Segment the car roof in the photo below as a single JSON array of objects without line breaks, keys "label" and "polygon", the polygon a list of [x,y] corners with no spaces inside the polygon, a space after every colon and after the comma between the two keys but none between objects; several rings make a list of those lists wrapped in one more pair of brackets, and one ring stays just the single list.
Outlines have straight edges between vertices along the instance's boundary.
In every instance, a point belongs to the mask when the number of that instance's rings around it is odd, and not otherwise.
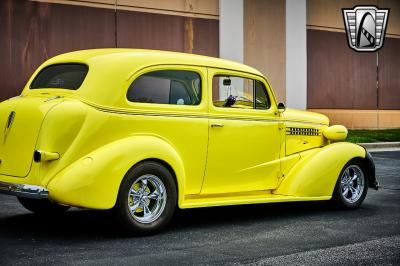
[{"label": "car roof", "polygon": [[36,94],[44,93],[48,94],[52,90],[30,90],[30,85],[34,78],[40,71],[46,67],[54,64],[71,63],[82,63],[88,65],[89,70],[81,86],[78,90],[65,90],[55,89],[54,92],[58,95],[69,95],[94,104],[104,106],[121,106],[126,105],[126,91],[124,91],[137,73],[148,67],[164,65],[171,65],[209,67],[242,72],[264,77],[261,73],[252,67],[232,61],[212,57],[183,53],[165,51],[138,49],[125,49],[107,48],[105,49],[96,49],[76,51],[63,54],[53,57],[42,64],[35,72],[25,86],[22,94]]},{"label": "car roof", "polygon": [[[52,58],[46,62],[46,66],[54,63],[71,62],[82,62],[89,65],[106,63],[110,65],[114,62],[119,64],[124,62],[128,64],[133,63],[136,67],[140,66],[144,67],[159,64],[174,64],[195,65],[199,66],[221,68],[247,72],[258,75],[262,75],[259,71],[247,65],[232,61],[213,57],[192,54],[176,52],[156,50],[140,49],[114,48],[108,48],[104,49],[94,49],[75,51],[59,55]],[[114,65],[113,67],[118,67],[118,65]]]}]

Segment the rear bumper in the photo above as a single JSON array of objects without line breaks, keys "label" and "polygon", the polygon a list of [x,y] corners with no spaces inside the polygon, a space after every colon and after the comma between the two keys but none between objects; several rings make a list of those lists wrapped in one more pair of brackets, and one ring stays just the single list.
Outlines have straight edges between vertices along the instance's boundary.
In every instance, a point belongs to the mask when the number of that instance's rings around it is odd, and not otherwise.
[{"label": "rear bumper", "polygon": [[48,198],[49,194],[48,190],[44,188],[39,186],[22,184],[18,184],[3,182],[0,181],[0,193],[2,194],[15,195],[13,196],[24,197],[28,198],[41,199]]}]

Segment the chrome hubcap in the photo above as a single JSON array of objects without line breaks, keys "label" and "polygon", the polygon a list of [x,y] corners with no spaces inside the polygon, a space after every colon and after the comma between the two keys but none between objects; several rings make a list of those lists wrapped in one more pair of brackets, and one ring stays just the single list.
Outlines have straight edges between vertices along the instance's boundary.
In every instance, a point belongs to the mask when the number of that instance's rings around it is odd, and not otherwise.
[{"label": "chrome hubcap", "polygon": [[364,190],[365,182],[365,180],[363,172],[359,166],[355,165],[351,165],[346,168],[341,177],[340,188],[341,186],[341,192],[344,200],[350,203],[353,203],[357,201],[361,196]]},{"label": "chrome hubcap", "polygon": [[166,203],[167,195],[165,187],[163,183],[156,175],[147,174],[139,177],[133,184],[130,189],[128,196],[128,207],[133,218],[137,221],[143,223],[150,223],[156,220],[161,215],[165,208]]}]

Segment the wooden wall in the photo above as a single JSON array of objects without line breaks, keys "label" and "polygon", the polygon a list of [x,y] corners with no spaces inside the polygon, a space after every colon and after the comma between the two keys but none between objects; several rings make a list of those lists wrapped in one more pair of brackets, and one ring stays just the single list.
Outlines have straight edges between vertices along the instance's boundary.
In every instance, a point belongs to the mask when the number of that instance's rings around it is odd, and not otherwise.
[{"label": "wooden wall", "polygon": [[78,7],[67,5],[50,4],[33,2],[21,0],[7,0],[0,2],[0,101],[19,94],[29,77],[40,64],[48,58],[64,52],[81,49],[101,47],[115,47],[114,10],[100,9],[85,7]]},{"label": "wooden wall", "polygon": [[400,110],[400,38],[386,38],[384,46],[378,53],[378,105],[379,109],[393,109]]},{"label": "wooden wall", "polygon": [[52,3],[57,3],[73,5],[88,6],[92,7],[116,9],[123,10],[138,11],[142,12],[173,15],[217,19],[219,18],[219,0],[29,0],[34,1]]},{"label": "wooden wall", "polygon": [[213,56],[218,57],[219,53],[219,20],[197,18],[169,15],[163,15],[152,13],[148,13],[132,11],[119,10],[117,14],[117,47],[129,47],[155,49],[177,51]]},{"label": "wooden wall", "polygon": [[[114,0],[110,0],[82,1],[39,1],[17,0],[1,0],[0,5],[0,59],[0,101],[18,95],[33,71],[43,62],[47,59],[58,54],[75,50],[95,48],[116,47],[157,49],[186,52],[214,56],[218,56],[219,50],[219,23],[217,18],[205,18],[216,14],[219,9],[212,8],[207,11],[203,1],[173,1],[169,3],[192,3],[183,7],[187,11],[173,10],[174,14],[181,11],[180,15],[160,14],[155,12],[142,12],[125,9],[115,9]],[[138,4],[145,1],[125,1],[126,4],[133,3]],[[210,5],[216,2],[209,0]],[[194,13],[196,12],[204,12],[208,14]]]},{"label": "wooden wall", "polygon": [[277,0],[244,0],[244,62],[249,65],[261,71],[268,79],[276,95],[278,101],[285,102],[285,46],[285,1]]},{"label": "wooden wall", "polygon": [[314,0],[307,0],[307,26],[314,26],[324,28],[339,29],[344,30],[343,18],[342,13],[342,8],[352,8],[357,5],[377,5],[377,0]]},{"label": "wooden wall", "polygon": [[356,52],[349,48],[347,43],[347,39],[344,33],[309,29],[307,32],[308,76],[308,91],[307,104],[308,108],[364,109],[376,109],[377,105],[377,97],[376,80],[377,76],[376,57],[376,53],[362,53]]},{"label": "wooden wall", "polygon": [[[341,123],[353,128],[400,127],[400,76],[398,72],[400,65],[400,0],[365,0],[361,1],[349,0],[330,1],[326,0],[307,0],[307,47],[308,71],[307,108],[327,114],[334,123]],[[371,53],[360,53],[348,48],[342,15],[342,8],[351,8],[356,5],[376,5],[381,8],[390,8],[387,32],[383,47],[379,51]]]}]

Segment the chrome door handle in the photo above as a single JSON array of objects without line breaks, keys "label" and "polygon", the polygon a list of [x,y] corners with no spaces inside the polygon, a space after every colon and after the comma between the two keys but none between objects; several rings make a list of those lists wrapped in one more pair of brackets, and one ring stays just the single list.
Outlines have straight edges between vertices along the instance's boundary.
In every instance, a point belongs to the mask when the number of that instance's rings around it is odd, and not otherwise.
[{"label": "chrome door handle", "polygon": [[225,125],[223,124],[215,123],[217,124],[211,124],[211,127],[222,127]]}]

